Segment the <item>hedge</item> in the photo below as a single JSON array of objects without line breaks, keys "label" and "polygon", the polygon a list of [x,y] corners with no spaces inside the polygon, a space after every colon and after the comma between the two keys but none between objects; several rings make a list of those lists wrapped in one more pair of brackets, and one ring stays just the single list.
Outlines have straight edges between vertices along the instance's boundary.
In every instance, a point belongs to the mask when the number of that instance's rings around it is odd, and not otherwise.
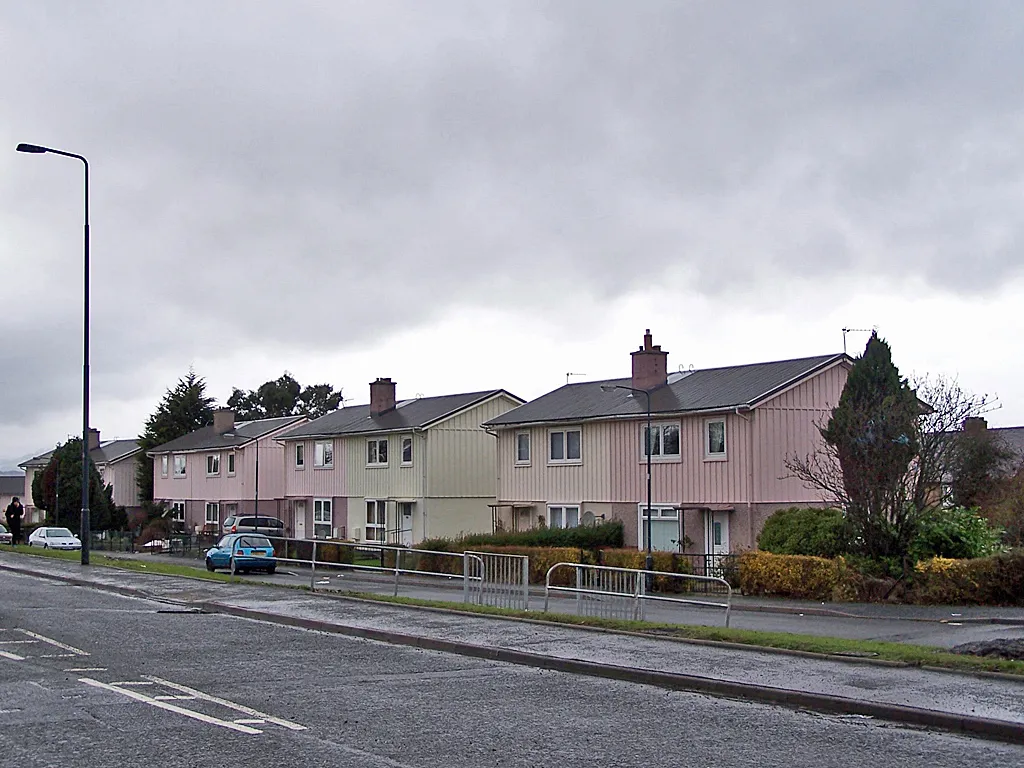
[{"label": "hedge", "polygon": [[818,600],[832,600],[845,566],[841,557],[834,560],[812,556],[796,555],[778,555],[760,551],[750,551],[739,555],[739,576],[740,588],[744,594],[765,595]]},{"label": "hedge", "polygon": [[921,561],[915,567],[909,596],[916,602],[934,604],[1024,605],[1024,549],[1015,552],[968,560],[956,560],[938,557]]},{"label": "hedge", "polygon": [[470,534],[457,539],[447,539],[441,538],[424,540],[417,548],[440,551],[462,551],[468,548],[479,548],[483,546],[554,547],[572,547],[591,549],[606,547],[619,548],[623,546],[624,537],[623,526],[620,521],[613,521],[593,526],[580,526],[572,528],[541,528],[518,532],[503,532],[487,534]]}]

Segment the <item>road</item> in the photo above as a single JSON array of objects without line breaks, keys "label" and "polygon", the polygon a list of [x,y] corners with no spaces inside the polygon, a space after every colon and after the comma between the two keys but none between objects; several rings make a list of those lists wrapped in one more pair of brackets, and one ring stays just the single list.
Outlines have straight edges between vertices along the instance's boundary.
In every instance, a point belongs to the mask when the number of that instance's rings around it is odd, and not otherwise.
[{"label": "road", "polygon": [[861,766],[1018,766],[1024,763],[1024,747],[909,729],[857,718],[833,717],[420,650],[219,615],[184,612],[159,602],[121,596],[0,571],[0,766],[290,766],[567,766]]}]

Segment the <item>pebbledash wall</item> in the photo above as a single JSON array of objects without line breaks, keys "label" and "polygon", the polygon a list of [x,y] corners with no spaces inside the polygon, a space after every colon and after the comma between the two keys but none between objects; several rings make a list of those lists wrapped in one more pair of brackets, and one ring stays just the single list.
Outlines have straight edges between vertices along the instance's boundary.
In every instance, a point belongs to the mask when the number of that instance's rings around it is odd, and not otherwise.
[{"label": "pebbledash wall", "polygon": [[[780,508],[821,504],[820,496],[789,475],[785,465],[787,457],[808,455],[822,441],[817,430],[838,402],[847,376],[847,368],[839,362],[750,410],[654,419],[653,423],[680,423],[680,459],[652,461],[652,506],[683,506],[682,529],[693,543],[687,551],[708,552],[700,506],[730,512],[730,549],[737,550],[753,547],[765,519]],[[645,419],[585,422],[564,425],[581,427],[582,461],[578,464],[549,465],[546,460],[547,435],[554,427],[542,426],[498,432],[498,499],[527,500],[535,506],[533,515],[545,515],[547,505],[581,504],[581,515],[587,511],[624,522],[627,546],[637,545],[641,506],[646,500],[646,460],[642,451]],[[706,420],[726,419],[727,451],[725,459],[704,457],[703,438]],[[515,463],[516,435],[528,431],[532,447],[530,464]]]}]

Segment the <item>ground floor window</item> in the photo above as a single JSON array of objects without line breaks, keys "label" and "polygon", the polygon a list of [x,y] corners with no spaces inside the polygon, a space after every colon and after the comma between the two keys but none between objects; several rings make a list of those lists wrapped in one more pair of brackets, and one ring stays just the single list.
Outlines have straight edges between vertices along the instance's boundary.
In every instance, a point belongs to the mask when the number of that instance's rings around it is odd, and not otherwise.
[{"label": "ground floor window", "polygon": [[205,506],[205,523],[209,526],[215,526],[220,524],[220,504],[217,502],[207,502]]},{"label": "ground floor window", "polygon": [[[681,551],[680,512],[678,508],[652,505],[650,509],[650,528],[651,549],[657,551]],[[639,518],[640,528],[638,534],[638,545],[640,549],[647,549],[648,518],[646,505],[642,503],[639,507]]]},{"label": "ground floor window", "polygon": [[171,513],[170,518],[173,525],[183,527],[185,522],[185,501],[175,501],[171,503]]},{"label": "ground floor window", "polygon": [[385,533],[386,521],[386,500],[366,500],[366,528],[365,537],[367,541],[385,542],[386,537]]},{"label": "ground floor window", "polygon": [[580,507],[577,505],[559,505],[548,507],[548,527],[553,528],[574,528],[579,526],[580,516]]},{"label": "ground floor window", "polygon": [[332,499],[314,499],[313,516],[314,538],[331,538],[333,517]]}]

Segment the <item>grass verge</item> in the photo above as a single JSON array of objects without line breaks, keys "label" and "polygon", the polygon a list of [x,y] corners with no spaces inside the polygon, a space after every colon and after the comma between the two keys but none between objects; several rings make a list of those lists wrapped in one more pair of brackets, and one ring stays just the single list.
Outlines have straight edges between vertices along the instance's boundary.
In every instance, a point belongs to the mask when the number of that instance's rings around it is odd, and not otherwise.
[{"label": "grass verge", "polygon": [[[879,641],[860,640],[787,633],[586,617],[567,614],[520,611],[494,607],[361,592],[333,592],[340,595],[393,604],[446,609],[485,615],[527,619],[561,625],[593,627],[670,638],[733,643],[758,648],[770,648],[837,656],[854,656],[918,666],[936,667],[965,672],[996,672],[1024,677],[1024,662],[955,654],[941,648]],[[139,572],[207,579],[212,581],[251,584],[309,590],[306,585],[276,585],[250,581],[219,572],[209,572],[197,565],[177,565],[157,561],[147,562],[92,552],[91,557],[93,564]],[[21,545],[14,547],[4,545],[0,550],[73,561],[80,560],[80,553],[37,549]]]}]

